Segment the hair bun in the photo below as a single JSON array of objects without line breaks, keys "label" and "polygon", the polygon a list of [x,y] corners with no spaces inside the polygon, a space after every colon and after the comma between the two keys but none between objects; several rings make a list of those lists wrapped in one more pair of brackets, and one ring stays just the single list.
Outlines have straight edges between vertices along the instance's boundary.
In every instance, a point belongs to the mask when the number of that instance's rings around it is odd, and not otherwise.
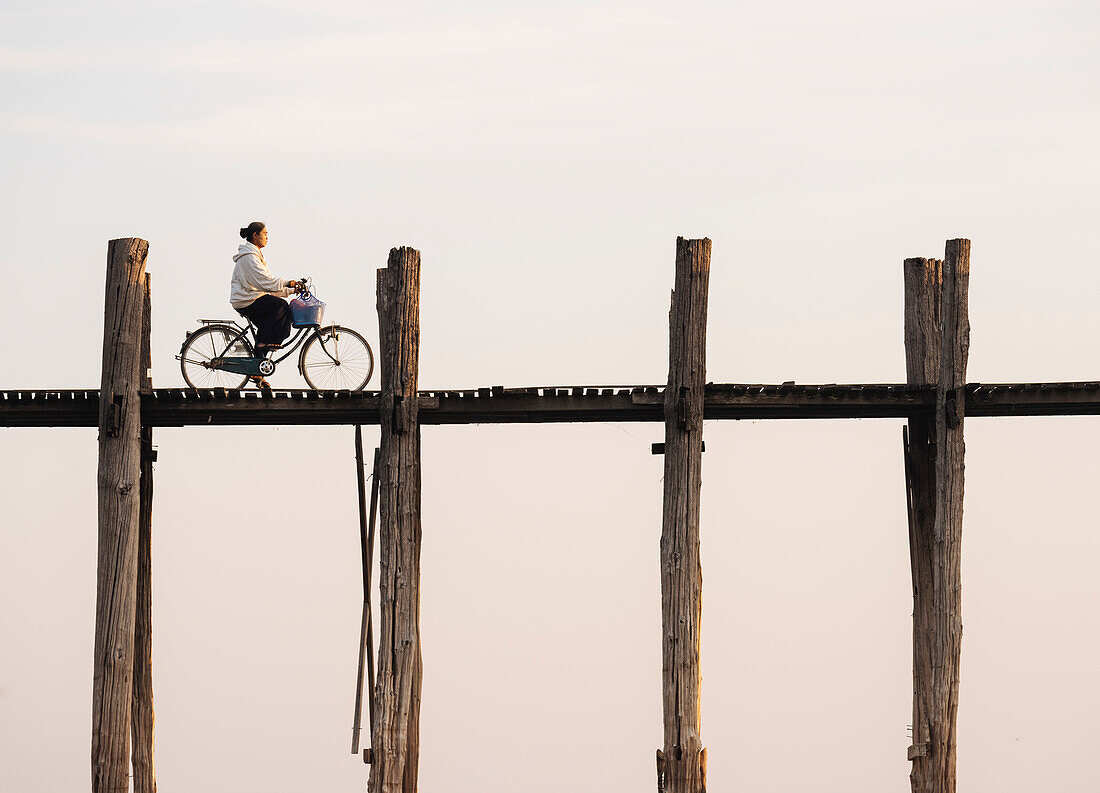
[{"label": "hair bun", "polygon": [[240,236],[247,241],[251,242],[252,236],[263,231],[265,228],[265,224],[261,221],[254,221],[245,227],[240,229]]}]

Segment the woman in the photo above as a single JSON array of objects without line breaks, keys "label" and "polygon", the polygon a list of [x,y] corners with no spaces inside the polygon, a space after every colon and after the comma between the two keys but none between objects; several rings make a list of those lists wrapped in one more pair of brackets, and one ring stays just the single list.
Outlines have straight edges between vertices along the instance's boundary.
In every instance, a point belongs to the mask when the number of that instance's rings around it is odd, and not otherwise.
[{"label": "woman", "polygon": [[268,269],[262,251],[268,240],[268,233],[264,223],[256,221],[241,229],[239,234],[245,241],[240,244],[237,254],[233,257],[236,264],[232,276],[230,302],[232,307],[257,327],[256,357],[265,357],[268,353],[281,347],[281,343],[290,335],[291,313],[288,304],[283,298],[302,289],[300,282],[275,277]]}]

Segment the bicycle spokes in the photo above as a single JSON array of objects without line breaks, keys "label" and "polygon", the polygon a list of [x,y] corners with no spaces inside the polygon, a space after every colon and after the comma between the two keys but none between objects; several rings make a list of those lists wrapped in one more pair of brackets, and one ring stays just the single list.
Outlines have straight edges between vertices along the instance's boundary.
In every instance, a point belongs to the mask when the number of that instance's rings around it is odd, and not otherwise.
[{"label": "bicycle spokes", "polygon": [[300,364],[303,375],[313,389],[338,389],[361,390],[369,379],[374,367],[373,355],[367,343],[357,332],[338,326],[332,326],[315,334],[303,349]]},{"label": "bicycle spokes", "polygon": [[231,356],[232,352],[239,349],[243,354],[238,359],[251,355],[251,346],[244,338],[237,338],[237,330],[226,326],[207,326],[191,334],[185,343],[179,357],[184,378],[191,388],[224,388],[231,389],[242,388],[247,382],[248,378],[240,372],[234,372],[220,366],[222,359]]}]

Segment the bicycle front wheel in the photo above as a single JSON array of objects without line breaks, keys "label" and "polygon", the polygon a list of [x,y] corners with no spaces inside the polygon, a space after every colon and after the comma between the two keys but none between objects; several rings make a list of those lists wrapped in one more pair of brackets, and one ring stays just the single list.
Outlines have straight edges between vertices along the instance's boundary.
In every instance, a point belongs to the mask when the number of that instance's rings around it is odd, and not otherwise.
[{"label": "bicycle front wheel", "polygon": [[299,365],[300,371],[310,387],[315,390],[333,389],[362,390],[370,379],[374,368],[374,357],[370,346],[360,334],[353,330],[337,325],[320,328],[308,341],[300,354]]},{"label": "bicycle front wheel", "polygon": [[251,345],[246,337],[242,337],[229,349],[230,344],[240,331],[229,326],[209,325],[190,334],[181,351],[180,356],[182,374],[189,387],[198,389],[215,388],[238,389],[244,388],[248,381],[248,376],[210,367],[210,362],[213,358],[227,356],[251,357],[253,353]]}]

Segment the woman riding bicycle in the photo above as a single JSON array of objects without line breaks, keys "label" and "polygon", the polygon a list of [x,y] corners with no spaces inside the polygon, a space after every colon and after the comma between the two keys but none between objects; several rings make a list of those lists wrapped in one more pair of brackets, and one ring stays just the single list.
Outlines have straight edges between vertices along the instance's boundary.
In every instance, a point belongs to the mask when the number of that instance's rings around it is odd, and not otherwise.
[{"label": "woman riding bicycle", "polygon": [[255,353],[257,357],[264,357],[273,350],[278,350],[291,331],[291,312],[287,302],[282,299],[294,292],[301,292],[304,286],[297,281],[279,278],[273,275],[268,268],[262,252],[268,241],[268,234],[265,224],[256,220],[240,230],[240,236],[244,239],[233,259],[236,264],[232,275],[230,301],[231,306],[255,325],[257,342]]},{"label": "woman riding bicycle", "polygon": [[[231,320],[200,320],[202,327],[188,332],[177,356],[185,382],[192,389],[243,389],[250,381],[263,390],[271,388],[263,376],[274,374],[277,365],[298,351],[298,370],[313,390],[360,391],[367,385],[374,368],[373,353],[365,338],[353,329],[333,323],[322,325],[325,304],[310,293],[313,286],[308,278],[297,281],[275,277],[267,267],[262,251],[268,241],[268,231],[262,222],[254,222],[239,231],[243,241],[235,257],[230,299],[231,306],[251,323],[245,326]],[[285,350],[278,354],[270,354],[282,346],[291,332],[291,326],[298,329]],[[284,300],[293,291],[303,296],[289,303]],[[249,341],[254,326],[254,341]]]}]

